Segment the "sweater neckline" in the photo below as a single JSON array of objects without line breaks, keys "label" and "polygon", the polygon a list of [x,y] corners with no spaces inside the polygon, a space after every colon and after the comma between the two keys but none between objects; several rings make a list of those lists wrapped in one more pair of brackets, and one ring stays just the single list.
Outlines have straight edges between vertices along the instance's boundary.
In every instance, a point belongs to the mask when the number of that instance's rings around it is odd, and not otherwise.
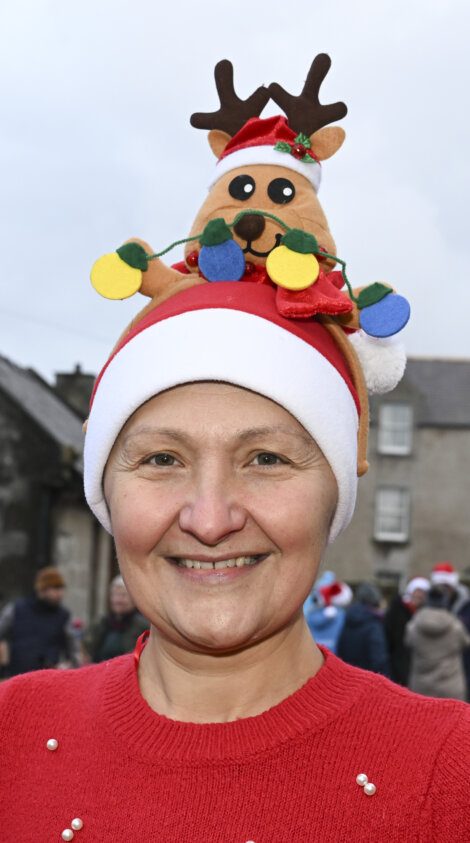
[{"label": "sweater neckline", "polygon": [[111,660],[105,664],[104,711],[106,727],[126,752],[155,764],[168,765],[246,760],[308,732],[317,731],[350,709],[365,692],[367,686],[361,672],[345,664],[326,649],[322,648],[324,663],[317,673],[300,688],[277,705],[258,715],[224,723],[190,723],[172,720],[154,711],[141,696],[133,654]]}]

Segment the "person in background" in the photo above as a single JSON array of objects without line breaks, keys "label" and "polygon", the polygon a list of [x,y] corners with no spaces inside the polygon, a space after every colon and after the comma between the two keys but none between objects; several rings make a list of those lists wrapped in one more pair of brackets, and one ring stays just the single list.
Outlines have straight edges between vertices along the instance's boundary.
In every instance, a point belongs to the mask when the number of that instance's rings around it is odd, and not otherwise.
[{"label": "person in background", "polygon": [[109,612],[90,628],[83,638],[84,661],[97,663],[124,654],[133,650],[138,638],[150,625],[138,611],[128,592],[123,578],[119,575],[111,581],[109,595]]},{"label": "person in background", "polygon": [[34,595],[8,603],[3,609],[0,615],[0,640],[4,642],[5,658],[6,663],[5,672],[10,676],[46,668],[78,666],[77,652],[70,626],[70,611],[62,604],[65,588],[65,581],[57,568],[50,566],[38,571],[34,585]]},{"label": "person in background", "polygon": [[337,655],[345,661],[354,666],[387,676],[391,674],[387,647],[382,617],[379,612],[381,600],[381,594],[376,586],[367,582],[363,582],[357,588],[355,600],[347,610],[343,628],[338,642]]},{"label": "person in background", "polygon": [[409,689],[426,696],[466,700],[466,686],[462,655],[464,648],[470,646],[470,636],[461,621],[448,610],[448,595],[440,586],[432,586],[428,594],[425,606],[414,616],[407,626],[405,634],[405,642],[411,649],[411,666],[409,684]]},{"label": "person in background", "polygon": [[[447,595],[449,604],[448,608],[463,624],[470,635],[470,594],[468,588],[459,582],[459,576],[458,572],[450,562],[446,561],[437,563],[433,568],[431,575],[431,582],[435,585],[439,586]],[[467,700],[470,701],[470,649],[467,648],[464,652],[463,657],[464,669],[466,678],[467,692]]]},{"label": "person in background", "polygon": [[351,603],[353,596],[351,589],[347,584],[336,580],[335,575],[330,572],[324,572],[332,575],[328,582],[324,582],[323,577],[319,580],[312,591],[310,601],[304,614],[309,628],[315,641],[336,653],[338,640],[344,624],[346,608]]},{"label": "person in background", "polygon": [[410,652],[404,641],[406,627],[416,611],[424,604],[430,588],[430,581],[420,575],[411,579],[407,585],[403,595],[397,594],[391,601],[384,618],[384,626],[390,658],[391,679],[401,685],[407,686],[408,682],[410,666]]}]

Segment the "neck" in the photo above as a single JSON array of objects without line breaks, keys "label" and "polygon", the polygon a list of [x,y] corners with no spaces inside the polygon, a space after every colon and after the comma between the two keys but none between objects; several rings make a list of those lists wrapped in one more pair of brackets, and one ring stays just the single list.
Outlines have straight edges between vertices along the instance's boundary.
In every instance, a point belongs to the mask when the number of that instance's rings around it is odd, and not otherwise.
[{"label": "neck", "polygon": [[153,626],[139,665],[139,683],[142,696],[153,710],[173,720],[196,723],[225,722],[257,715],[271,708],[296,691],[318,672],[323,662],[322,654],[314,642],[301,613],[288,626],[267,639],[236,653],[214,655],[189,651],[165,638]]}]

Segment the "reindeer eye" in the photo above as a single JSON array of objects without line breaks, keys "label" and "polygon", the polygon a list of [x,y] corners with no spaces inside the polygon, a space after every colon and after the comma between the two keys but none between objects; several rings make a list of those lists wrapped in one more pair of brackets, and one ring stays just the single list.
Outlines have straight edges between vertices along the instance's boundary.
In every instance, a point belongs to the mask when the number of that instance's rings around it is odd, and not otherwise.
[{"label": "reindeer eye", "polygon": [[290,180],[283,178],[275,178],[268,186],[267,191],[269,196],[272,201],[278,204],[285,204],[291,201],[295,195],[295,188],[293,184]]},{"label": "reindeer eye", "polygon": [[254,179],[250,176],[246,175],[239,175],[232,180],[229,185],[229,192],[232,197],[238,200],[244,201],[251,197],[254,194],[256,186]]}]

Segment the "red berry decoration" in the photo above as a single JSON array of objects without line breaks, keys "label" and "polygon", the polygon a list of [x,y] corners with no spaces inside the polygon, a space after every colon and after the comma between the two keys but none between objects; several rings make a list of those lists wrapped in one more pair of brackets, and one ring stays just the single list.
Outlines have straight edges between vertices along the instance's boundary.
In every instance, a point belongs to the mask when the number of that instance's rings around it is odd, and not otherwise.
[{"label": "red berry decoration", "polygon": [[195,250],[189,253],[186,258],[186,262],[189,267],[194,268],[198,266],[199,258],[199,251]]},{"label": "red berry decoration", "polygon": [[307,150],[305,146],[301,143],[297,143],[292,146],[292,154],[295,158],[300,159],[301,159],[307,154]]},{"label": "red berry decoration", "polygon": [[253,274],[255,272],[256,268],[253,262],[247,261],[245,265],[245,275],[249,276]]}]

